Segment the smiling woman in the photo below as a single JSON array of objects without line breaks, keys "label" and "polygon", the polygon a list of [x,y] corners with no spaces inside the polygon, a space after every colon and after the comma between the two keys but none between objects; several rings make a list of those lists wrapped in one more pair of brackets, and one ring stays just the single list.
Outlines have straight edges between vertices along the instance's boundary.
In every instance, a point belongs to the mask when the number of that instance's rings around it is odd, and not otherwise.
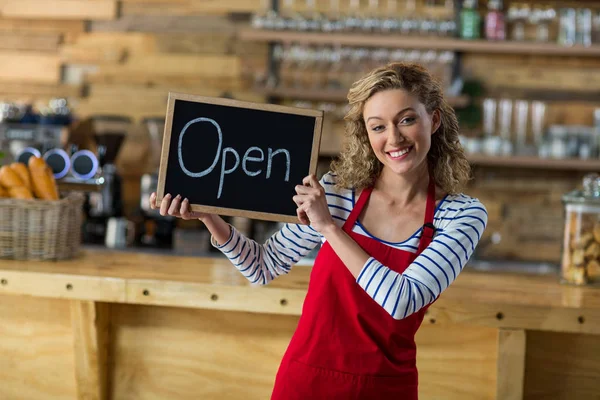
[{"label": "smiling woman", "polygon": [[[487,209],[477,200],[459,192],[469,177],[469,166],[458,140],[458,125],[453,111],[443,98],[440,87],[423,67],[409,64],[391,64],[370,72],[351,88],[348,96],[351,108],[346,117],[347,143],[339,158],[320,182],[312,174],[295,187],[297,195],[293,197],[301,224],[287,224],[262,245],[244,236],[217,216],[205,215],[199,217],[213,234],[212,242],[251,283],[264,285],[289,272],[293,265],[318,245],[322,244],[313,267],[300,321],[280,366],[271,400],[393,399],[416,400],[418,395],[415,335],[429,306],[453,283],[473,253],[487,223]],[[161,214],[190,216],[185,201],[166,199],[161,205]]]}]

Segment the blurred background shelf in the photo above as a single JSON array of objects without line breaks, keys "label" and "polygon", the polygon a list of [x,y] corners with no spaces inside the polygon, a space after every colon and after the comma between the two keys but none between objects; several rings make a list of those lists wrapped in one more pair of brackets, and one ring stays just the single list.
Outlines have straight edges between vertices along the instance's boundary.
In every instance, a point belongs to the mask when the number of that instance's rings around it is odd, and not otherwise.
[{"label": "blurred background shelf", "polygon": [[579,159],[559,159],[541,158],[534,156],[491,156],[483,154],[469,154],[468,158],[472,165],[476,166],[514,168],[543,169],[600,172],[600,160],[596,159],[585,160]]},{"label": "blurred background shelf", "polygon": [[56,181],[60,191],[73,191],[96,192],[100,192],[105,182],[104,177],[92,178],[84,181],[67,177]]},{"label": "blurred background shelf", "polygon": [[393,35],[371,34],[328,33],[283,31],[248,29],[240,30],[240,39],[246,41],[328,45],[338,45],[368,47],[380,47],[416,49],[447,50],[461,52],[505,54],[519,54],[561,56],[600,57],[600,45],[585,47],[581,45],[563,46],[553,43],[522,42],[508,41],[467,40],[442,37],[418,37]]},{"label": "blurred background shelf", "polygon": [[[346,102],[348,89],[317,90],[290,88],[271,88],[257,87],[255,90],[256,92],[269,97],[282,98],[287,98],[300,99],[314,101],[339,102]],[[457,108],[467,106],[470,102],[470,98],[467,96],[446,97],[450,105]]]}]

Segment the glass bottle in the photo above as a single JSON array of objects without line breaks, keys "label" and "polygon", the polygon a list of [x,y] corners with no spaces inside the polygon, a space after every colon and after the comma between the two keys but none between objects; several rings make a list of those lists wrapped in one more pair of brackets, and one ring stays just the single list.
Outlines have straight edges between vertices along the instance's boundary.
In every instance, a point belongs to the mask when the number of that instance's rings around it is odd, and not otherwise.
[{"label": "glass bottle", "polygon": [[460,14],[460,37],[464,39],[480,39],[480,32],[481,18],[478,9],[478,4],[477,0],[464,0],[463,4],[463,8]]},{"label": "glass bottle", "polygon": [[506,28],[505,17],[502,8],[503,8],[501,0],[488,0],[488,11],[485,18],[485,33],[486,39],[491,40],[506,40]]}]

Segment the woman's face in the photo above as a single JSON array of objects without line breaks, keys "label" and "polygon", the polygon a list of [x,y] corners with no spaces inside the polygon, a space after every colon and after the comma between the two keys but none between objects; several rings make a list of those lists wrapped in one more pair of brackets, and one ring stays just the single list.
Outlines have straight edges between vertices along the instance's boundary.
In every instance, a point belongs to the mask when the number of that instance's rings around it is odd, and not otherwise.
[{"label": "woman's face", "polygon": [[440,122],[439,111],[435,110],[430,116],[425,107],[415,96],[401,89],[391,89],[375,93],[365,104],[363,110],[363,117],[371,146],[376,156],[382,164],[396,174],[403,175],[421,169],[426,163],[427,154],[431,145],[431,135],[439,128]]}]

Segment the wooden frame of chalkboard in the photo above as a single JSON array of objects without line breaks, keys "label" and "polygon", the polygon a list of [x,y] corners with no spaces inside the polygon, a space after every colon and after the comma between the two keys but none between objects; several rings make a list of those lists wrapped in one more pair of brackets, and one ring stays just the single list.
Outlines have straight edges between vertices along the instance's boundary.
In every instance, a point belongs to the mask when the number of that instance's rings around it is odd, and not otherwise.
[{"label": "wooden frame of chalkboard", "polygon": [[[223,98],[217,98],[170,92],[169,94],[158,178],[157,197],[157,202],[161,202],[166,192],[170,156],[171,158],[172,134],[177,105],[188,102],[206,105],[233,107],[237,109],[256,110],[282,114],[282,116],[296,116],[314,119],[314,126],[311,141],[306,143],[310,148],[310,160],[304,160],[309,163],[305,175],[316,174],[322,130],[324,112],[320,110],[305,109],[280,105],[256,103]],[[226,216],[238,216],[265,220],[282,222],[299,223],[297,216],[290,213],[257,211],[256,210],[201,204],[191,201],[191,210]],[[226,161],[226,154],[223,153],[223,171]],[[178,151],[181,152],[181,142],[179,142]],[[262,193],[261,196],[269,196],[269,193]],[[257,193],[248,193],[249,197]],[[222,130],[217,128],[220,136]],[[288,156],[288,172],[290,162]],[[179,161],[182,166],[181,155]],[[291,195],[289,201],[293,203]],[[302,181],[293,184],[302,184]],[[174,196],[178,193],[170,193]],[[264,153],[261,151],[264,160]]]}]

